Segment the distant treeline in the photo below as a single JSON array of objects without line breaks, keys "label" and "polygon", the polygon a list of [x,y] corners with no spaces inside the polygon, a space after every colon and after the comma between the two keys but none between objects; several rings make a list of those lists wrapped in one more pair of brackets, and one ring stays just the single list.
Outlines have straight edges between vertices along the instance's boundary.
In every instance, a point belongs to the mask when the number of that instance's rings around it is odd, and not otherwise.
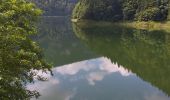
[{"label": "distant treeline", "polygon": [[116,21],[121,20],[132,20],[147,21],[151,20],[156,21],[160,21],[167,20],[169,16],[168,14],[169,12],[169,0],[80,0],[77,4],[74,10],[73,14],[73,18],[76,19],[83,19],[102,20],[112,20]]},{"label": "distant treeline", "polygon": [[48,16],[63,16],[70,15],[72,13],[72,9],[73,9],[75,4],[77,0],[27,0],[33,2],[40,8],[44,11],[43,15]]}]

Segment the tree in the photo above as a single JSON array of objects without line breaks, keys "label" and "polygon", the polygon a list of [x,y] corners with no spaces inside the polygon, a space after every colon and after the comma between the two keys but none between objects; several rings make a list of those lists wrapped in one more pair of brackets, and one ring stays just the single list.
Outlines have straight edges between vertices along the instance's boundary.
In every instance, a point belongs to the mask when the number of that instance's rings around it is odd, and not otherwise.
[{"label": "tree", "polygon": [[125,0],[123,4],[123,12],[124,20],[134,20],[136,12],[137,12],[138,4],[138,0]]},{"label": "tree", "polygon": [[163,21],[167,19],[168,13],[168,4],[169,0],[80,0],[76,6],[73,12],[73,19],[83,19],[102,20],[110,20],[115,21],[126,20],[130,20],[149,21]]},{"label": "tree", "polygon": [[44,11],[43,15],[48,16],[57,16],[66,15],[70,15],[70,13],[71,13],[74,6],[77,0],[28,0],[26,1],[30,1],[34,3],[43,10],[44,10]]},{"label": "tree", "polygon": [[37,9],[35,5],[24,0],[1,0],[0,3],[0,95],[0,99],[5,100],[26,100],[31,98],[32,97],[37,97],[40,95],[36,90],[32,91],[26,89],[26,84],[29,82],[34,82],[36,76],[38,80],[45,80],[45,78],[41,76],[39,76],[35,70],[41,70],[44,72],[50,72],[51,65],[50,65],[44,61],[41,48],[37,45],[37,43],[32,41],[31,36],[35,34],[36,34],[36,32],[35,23],[38,17],[41,13],[41,10]]}]

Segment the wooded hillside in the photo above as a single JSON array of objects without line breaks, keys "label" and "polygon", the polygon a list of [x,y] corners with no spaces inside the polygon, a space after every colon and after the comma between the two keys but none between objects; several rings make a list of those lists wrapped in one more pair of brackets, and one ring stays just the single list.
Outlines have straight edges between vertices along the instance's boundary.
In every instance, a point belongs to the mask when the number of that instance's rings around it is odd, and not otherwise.
[{"label": "wooded hillside", "polygon": [[116,21],[121,20],[132,20],[147,21],[151,20],[156,21],[162,21],[167,19],[168,13],[168,4],[169,0],[80,0],[77,4],[74,10],[73,15],[73,19],[83,19],[102,20],[112,20]]},{"label": "wooded hillside", "polygon": [[73,10],[75,3],[78,1],[76,0],[29,0],[29,1],[33,2],[40,8],[44,11],[43,15],[48,16],[61,16],[70,15],[72,12],[72,8]]}]

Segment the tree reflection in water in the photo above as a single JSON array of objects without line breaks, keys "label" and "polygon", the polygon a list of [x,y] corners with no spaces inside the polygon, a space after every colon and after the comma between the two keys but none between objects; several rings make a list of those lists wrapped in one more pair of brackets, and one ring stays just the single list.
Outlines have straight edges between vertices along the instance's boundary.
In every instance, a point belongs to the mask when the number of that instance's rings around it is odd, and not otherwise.
[{"label": "tree reflection in water", "polygon": [[94,24],[82,23],[78,23],[77,25],[73,25],[74,30],[76,35],[92,50],[98,54],[109,58],[112,62],[117,63],[122,66],[130,70],[144,80],[149,82],[154,86],[158,87],[159,89],[163,91],[167,94],[170,95],[170,86],[169,84],[170,80],[169,76],[170,66],[170,43],[169,38],[170,36],[168,32],[156,30],[155,31],[143,30],[139,30],[121,26],[116,26],[111,24],[107,24],[103,25],[95,23]]}]

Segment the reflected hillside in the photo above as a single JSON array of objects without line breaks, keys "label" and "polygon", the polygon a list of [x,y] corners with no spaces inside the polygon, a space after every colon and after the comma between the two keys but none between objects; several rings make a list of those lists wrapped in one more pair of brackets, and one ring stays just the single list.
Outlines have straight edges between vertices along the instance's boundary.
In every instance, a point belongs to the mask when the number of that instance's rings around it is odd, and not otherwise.
[{"label": "reflected hillside", "polygon": [[117,63],[121,65],[135,73],[141,78],[146,81],[150,82],[152,85],[157,87],[161,90],[162,90],[169,95],[170,95],[170,84],[169,86],[170,81],[169,74],[170,76],[169,70],[170,72],[170,42],[169,37],[170,39],[170,34],[162,31],[155,31],[139,30],[123,27],[116,26],[109,24],[104,25],[100,24],[94,24],[89,26],[88,22],[84,24],[79,23],[81,24],[75,25],[73,26],[75,33],[77,36],[79,38],[90,48],[99,55],[104,56],[110,58],[112,62]]},{"label": "reflected hillside", "polygon": [[74,34],[73,35],[71,24],[69,21],[71,21],[66,17],[43,17],[39,25],[39,33],[41,33],[37,36],[37,40],[41,46],[44,50],[45,58],[46,56],[47,61],[52,63],[54,66],[58,66],[68,64],[75,62],[84,60],[96,57],[96,56],[85,47],[84,46]]}]

